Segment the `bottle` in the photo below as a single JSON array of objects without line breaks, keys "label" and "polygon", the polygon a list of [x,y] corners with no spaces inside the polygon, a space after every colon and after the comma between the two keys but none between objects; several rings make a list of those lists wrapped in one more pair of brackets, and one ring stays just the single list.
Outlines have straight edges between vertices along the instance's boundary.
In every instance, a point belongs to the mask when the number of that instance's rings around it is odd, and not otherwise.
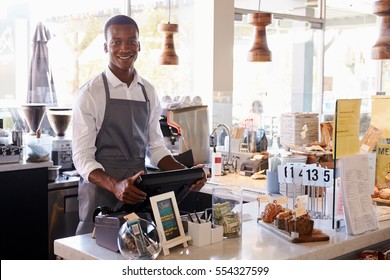
[{"label": "bottle", "polygon": [[269,154],[273,156],[278,155],[279,153],[279,151],[278,138],[276,134],[274,134],[272,140],[272,144],[270,149],[269,150]]},{"label": "bottle", "polygon": [[265,130],[261,128],[258,129],[257,144],[257,151],[260,152],[267,151],[268,143],[267,136],[266,138]]},{"label": "bottle", "polygon": [[222,156],[220,152],[214,152],[212,158],[212,175],[215,176],[221,176],[222,174]]}]

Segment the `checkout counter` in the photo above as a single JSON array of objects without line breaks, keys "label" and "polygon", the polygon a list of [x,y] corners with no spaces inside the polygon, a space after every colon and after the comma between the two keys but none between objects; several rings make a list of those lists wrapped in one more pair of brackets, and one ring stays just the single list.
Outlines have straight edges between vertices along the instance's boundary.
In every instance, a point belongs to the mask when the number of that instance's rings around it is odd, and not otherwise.
[{"label": "checkout counter", "polygon": [[[243,189],[243,200],[247,202],[243,204],[242,236],[238,238],[232,238],[201,247],[191,246],[184,248],[180,245],[170,249],[170,254],[166,256],[160,254],[156,260],[228,260],[232,259],[261,260],[306,259],[315,260],[356,258],[357,252],[371,248],[390,248],[390,220],[380,222],[377,230],[356,236],[349,236],[343,231],[338,232],[332,228],[330,219],[326,220],[315,220],[314,227],[320,229],[330,237],[329,241],[301,243],[292,243],[276,235],[269,230],[258,225],[257,220],[259,210],[256,199],[258,195],[266,192],[265,180],[254,180],[249,177],[232,174],[225,176],[218,177],[209,181],[202,190],[202,192],[211,194],[213,186],[217,184],[229,184],[240,185]],[[96,245],[96,240],[92,238],[90,233],[66,238],[58,239],[54,241],[54,252],[59,259],[91,260],[95,259],[110,260],[123,260],[122,255]]]}]

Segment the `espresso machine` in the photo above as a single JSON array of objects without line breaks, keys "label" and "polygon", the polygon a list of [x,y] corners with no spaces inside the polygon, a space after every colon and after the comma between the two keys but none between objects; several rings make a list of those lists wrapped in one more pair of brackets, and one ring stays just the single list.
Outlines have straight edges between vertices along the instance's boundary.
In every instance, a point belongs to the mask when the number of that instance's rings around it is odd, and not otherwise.
[{"label": "espresso machine", "polygon": [[61,166],[61,171],[74,170],[72,159],[72,140],[65,134],[71,121],[72,115],[72,108],[49,107],[46,111],[48,118],[50,124],[56,134],[52,142],[52,148],[51,157],[53,164]]}]

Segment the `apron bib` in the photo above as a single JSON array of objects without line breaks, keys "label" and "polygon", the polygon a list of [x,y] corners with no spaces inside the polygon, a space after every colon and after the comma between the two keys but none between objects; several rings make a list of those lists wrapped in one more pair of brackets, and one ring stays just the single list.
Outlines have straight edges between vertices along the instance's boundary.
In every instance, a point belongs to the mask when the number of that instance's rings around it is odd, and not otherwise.
[{"label": "apron bib", "polygon": [[[105,113],[102,126],[97,136],[96,143],[97,150],[95,155],[97,161],[103,165],[107,174],[120,180],[124,180],[140,171],[145,169],[146,146],[148,138],[148,127],[150,112],[150,103],[143,85],[139,83],[146,101],[140,101],[117,99],[111,99],[107,79],[104,71],[102,74],[106,97],[106,104]],[[94,225],[92,218],[95,208],[99,206],[105,206],[113,208],[120,202],[112,192],[88,182],[80,178],[79,189],[79,217],[80,221],[75,234],[82,234],[92,232]],[[139,210],[136,205],[127,205],[127,209],[137,212]]]}]

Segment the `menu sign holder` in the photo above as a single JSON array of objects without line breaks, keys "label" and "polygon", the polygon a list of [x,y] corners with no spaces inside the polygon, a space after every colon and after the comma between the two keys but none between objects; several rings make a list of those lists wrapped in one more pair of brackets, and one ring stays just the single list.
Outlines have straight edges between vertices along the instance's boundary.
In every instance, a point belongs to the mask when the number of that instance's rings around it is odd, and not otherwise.
[{"label": "menu sign holder", "polygon": [[368,153],[363,154],[357,154],[343,157],[339,159],[342,197],[346,221],[346,230],[349,235],[358,235],[370,231],[378,229],[379,225],[375,210],[371,200],[371,190],[369,182],[369,164]]},{"label": "menu sign holder", "polygon": [[192,238],[185,235],[184,229],[181,221],[176,199],[175,195],[173,191],[151,197],[150,196],[150,201],[152,208],[157,227],[163,234],[162,246],[164,255],[170,255],[169,249],[183,243],[183,248],[188,246],[187,240],[188,241]]}]

